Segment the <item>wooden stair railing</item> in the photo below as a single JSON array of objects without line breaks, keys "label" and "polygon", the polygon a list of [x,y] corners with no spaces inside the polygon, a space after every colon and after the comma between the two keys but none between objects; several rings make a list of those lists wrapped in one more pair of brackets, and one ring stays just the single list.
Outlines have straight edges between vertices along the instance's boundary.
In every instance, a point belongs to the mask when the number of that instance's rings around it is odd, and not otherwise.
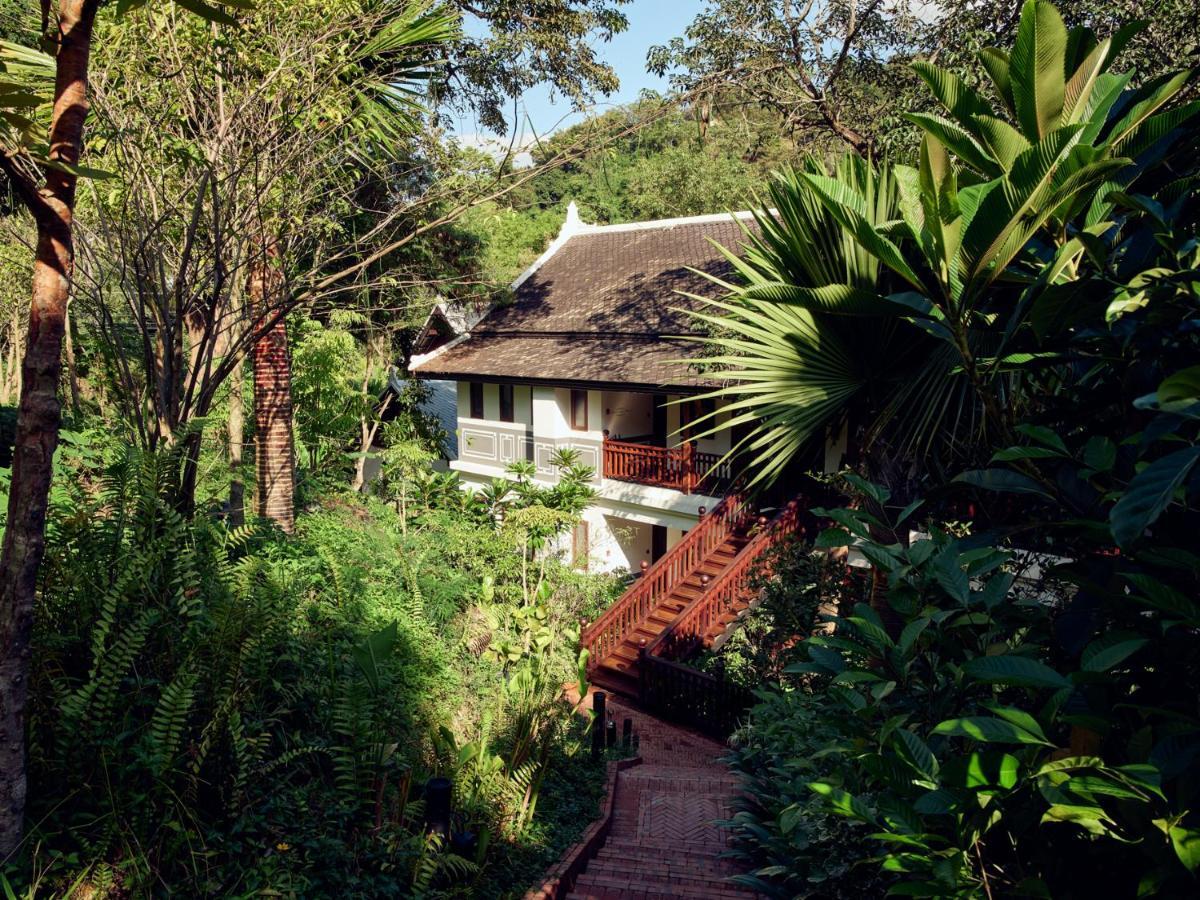
[{"label": "wooden stair railing", "polygon": [[805,513],[800,500],[791,500],[773,520],[763,526],[705,591],[679,613],[654,641],[641,652],[639,662],[641,702],[651,710],[723,737],[736,725],[737,719],[754,700],[750,691],[683,664],[678,658],[709,644],[723,628],[722,617],[752,597],[751,577],[766,553],[790,536],[806,534]]},{"label": "wooden stair railing", "polygon": [[744,517],[752,512],[741,495],[734,494],[725,498],[674,546],[648,569],[602,616],[581,631],[581,644],[589,653],[588,668],[595,668],[619,646],[626,637],[648,618],[658,604],[716,548],[725,542]]},{"label": "wooden stair railing", "polygon": [[710,644],[715,636],[721,617],[741,602],[747,601],[752,593],[750,581],[763,555],[791,535],[804,532],[801,506],[797,500],[791,500],[772,520],[761,526],[737,555],[697,599],[684,608],[647,649],[649,655],[672,657],[677,655],[677,649]]}]

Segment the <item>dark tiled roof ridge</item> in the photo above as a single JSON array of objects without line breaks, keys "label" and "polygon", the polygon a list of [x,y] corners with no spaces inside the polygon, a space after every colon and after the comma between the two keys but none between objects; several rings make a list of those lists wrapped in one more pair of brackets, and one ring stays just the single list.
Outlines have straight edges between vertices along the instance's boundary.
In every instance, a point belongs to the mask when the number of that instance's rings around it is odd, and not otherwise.
[{"label": "dark tiled roof ridge", "polygon": [[745,239],[745,227],[755,230],[753,221],[722,215],[697,221],[665,220],[661,227],[586,227],[567,238],[516,286],[512,301],[493,308],[469,329],[468,337],[416,366],[419,372],[462,377],[583,381],[598,383],[683,386],[695,388],[713,384],[713,378],[677,364],[680,357],[700,355],[694,339],[703,337],[707,329],[692,315],[700,305],[687,294],[703,295],[720,289],[705,276],[728,278],[734,267],[714,243],[736,249]]}]

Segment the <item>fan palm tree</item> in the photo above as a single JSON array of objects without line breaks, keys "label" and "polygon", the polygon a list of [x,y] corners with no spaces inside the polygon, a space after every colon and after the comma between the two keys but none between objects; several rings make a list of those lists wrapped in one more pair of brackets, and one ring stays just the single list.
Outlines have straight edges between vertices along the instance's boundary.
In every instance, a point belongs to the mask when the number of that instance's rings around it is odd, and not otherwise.
[{"label": "fan palm tree", "polygon": [[[855,461],[882,444],[903,448],[906,458],[919,458],[977,423],[963,379],[953,372],[953,356],[940,349],[936,340],[904,319],[911,310],[896,295],[905,286],[823,202],[811,179],[827,177],[823,163],[809,158],[798,171],[777,174],[769,189],[767,206],[754,213],[757,231],[748,231],[742,256],[726,251],[739,283],[712,279],[727,292],[723,299],[696,298],[704,309],[695,315],[710,327],[710,336],[697,339],[707,347],[707,362],[728,384],[704,396],[722,401],[730,419],[718,427],[745,428],[745,435],[730,451],[753,459],[753,485],[772,483],[812,440],[848,426]],[[853,193],[858,214],[867,227],[884,229],[896,224],[901,196],[894,170],[848,154],[837,161],[831,181]],[[905,416],[919,395],[926,407],[916,419]],[[698,421],[716,432],[716,412]],[[951,417],[956,427],[946,430],[938,427]]]}]

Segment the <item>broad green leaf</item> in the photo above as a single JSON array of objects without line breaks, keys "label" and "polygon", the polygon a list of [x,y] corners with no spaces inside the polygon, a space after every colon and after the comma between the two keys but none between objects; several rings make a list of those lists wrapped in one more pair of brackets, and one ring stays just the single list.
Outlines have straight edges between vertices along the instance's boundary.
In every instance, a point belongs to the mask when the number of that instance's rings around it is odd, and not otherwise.
[{"label": "broad green leaf", "polygon": [[1085,671],[1104,672],[1119,664],[1149,642],[1148,639],[1138,637],[1128,632],[1115,632],[1104,635],[1088,645],[1082,653],[1081,666]]},{"label": "broad green leaf", "polygon": [[1193,366],[1171,375],[1160,384],[1156,392],[1159,407],[1165,411],[1176,412],[1200,401],[1200,366]]},{"label": "broad green leaf", "polygon": [[1052,745],[1011,722],[998,718],[977,716],[952,719],[941,722],[933,729],[933,733],[942,735],[967,737],[977,741],[991,743],[1007,743]]},{"label": "broad green leaf", "polygon": [[1112,823],[1102,808],[1095,806],[1079,806],[1063,804],[1054,804],[1042,817],[1042,823],[1063,822],[1076,824],[1093,834],[1100,836],[1107,834]]},{"label": "broad green leaf", "polygon": [[1034,774],[1034,778],[1059,772],[1081,769],[1103,768],[1103,759],[1099,757],[1066,757],[1044,763]]},{"label": "broad green leaf", "polygon": [[[994,788],[1011,789],[1017,783],[1020,769],[1020,761],[1013,754],[991,751],[985,752],[973,752],[961,760],[962,787],[969,789],[984,788]],[[946,778],[950,777],[947,772]]]},{"label": "broad green leaf", "polygon": [[837,548],[849,546],[855,543],[856,538],[841,528],[830,528],[822,531],[814,543],[814,546],[818,548]]},{"label": "broad green leaf", "polygon": [[1174,849],[1180,861],[1189,871],[1196,872],[1200,867],[1200,829],[1188,828],[1177,825],[1171,827],[1169,834]]},{"label": "broad green leaf", "polygon": [[907,729],[898,729],[895,733],[894,741],[901,756],[920,774],[931,780],[935,777],[938,771],[938,762],[925,743],[914,733]]},{"label": "broad green leaf", "polygon": [[937,789],[923,795],[916,800],[913,805],[914,810],[923,815],[940,815],[949,814],[957,810],[960,804],[959,797],[951,791],[943,789]]},{"label": "broad green leaf", "polygon": [[928,617],[921,617],[907,624],[901,633],[898,643],[899,648],[906,654],[911,650],[923,631],[927,628],[931,621]]},{"label": "broad green leaf", "polygon": [[875,817],[868,807],[860,800],[844,790],[835,787],[822,782],[813,782],[808,785],[811,790],[824,798],[830,809],[844,816],[865,822],[876,822]]},{"label": "broad green leaf", "polygon": [[1009,462],[1018,460],[1029,459],[1062,458],[1063,454],[1046,447],[1024,446],[1017,446],[998,451],[992,456],[990,462]]},{"label": "broad green leaf", "polygon": [[971,168],[979,172],[999,174],[999,167],[969,132],[960,125],[941,116],[927,113],[907,113],[904,117],[938,140],[957,157]]},{"label": "broad green leaf", "polygon": [[963,669],[966,673],[977,680],[988,683],[1024,687],[1057,689],[1071,686],[1071,681],[1041,662],[1026,657],[1014,655],[980,656],[964,663]]},{"label": "broad green leaf", "polygon": [[966,471],[954,477],[953,481],[970,485],[986,490],[998,492],[1032,494],[1049,500],[1053,497],[1037,482],[1025,475],[1005,469],[987,469]]},{"label": "broad green leaf", "polygon": [[1080,795],[1091,797],[1095,795],[1108,796],[1123,799],[1147,799],[1144,793],[1134,790],[1118,781],[1100,774],[1074,776],[1058,787],[1063,790]]},{"label": "broad green leaf", "polygon": [[1085,445],[1083,457],[1084,462],[1089,468],[1099,472],[1105,472],[1110,471],[1116,462],[1117,450],[1116,445],[1109,438],[1102,436],[1092,436]]},{"label": "broad green leaf", "polygon": [[1051,448],[1063,455],[1068,455],[1069,451],[1061,437],[1052,430],[1046,427],[1029,424],[1023,424],[1016,427],[1018,432],[1031,438],[1044,446]]},{"label": "broad green leaf", "polygon": [[1038,0],[1027,0],[1022,10],[1018,32],[1009,60],[1009,74],[1015,107],[1022,129],[1027,136],[1045,137],[1056,127],[1063,111],[1065,88],[1065,55],[1067,40],[1067,29],[1061,17],[1052,4]]},{"label": "broad green leaf", "polygon": [[1200,604],[1171,587],[1164,584],[1152,576],[1143,574],[1127,573],[1123,577],[1141,592],[1135,595],[1135,599],[1147,605],[1173,616],[1179,617],[1192,623],[1200,623]]},{"label": "broad green leaf", "polygon": [[961,122],[967,122],[972,116],[989,112],[989,107],[976,91],[965,83],[957,74],[941,68],[923,60],[917,60],[912,63],[912,67],[925,82],[939,101],[954,118]]},{"label": "broad green leaf", "polygon": [[1007,122],[988,115],[978,115],[974,120],[976,132],[991,156],[999,162],[1002,171],[1009,171],[1019,155],[1029,149],[1030,143],[1021,133]]},{"label": "broad green leaf", "polygon": [[1014,707],[1008,707],[989,702],[983,705],[995,715],[1023,729],[1041,740],[1045,741],[1046,737],[1040,723],[1029,713]]},{"label": "broad green leaf", "polygon": [[978,58],[991,79],[996,92],[1004,102],[1009,112],[1016,115],[1011,74],[1011,63],[1009,53],[997,47],[987,47],[980,51]]},{"label": "broad green leaf", "polygon": [[1110,524],[1114,537],[1120,546],[1126,547],[1141,537],[1144,532],[1161,514],[1171,502],[1177,489],[1183,483],[1200,456],[1200,447],[1188,447],[1156,460],[1136,475],[1111,511]]},{"label": "broad green leaf", "polygon": [[846,481],[852,485],[859,491],[865,495],[870,497],[880,504],[885,503],[890,497],[890,493],[886,488],[868,481],[865,479],[851,472],[846,472],[842,474]]}]

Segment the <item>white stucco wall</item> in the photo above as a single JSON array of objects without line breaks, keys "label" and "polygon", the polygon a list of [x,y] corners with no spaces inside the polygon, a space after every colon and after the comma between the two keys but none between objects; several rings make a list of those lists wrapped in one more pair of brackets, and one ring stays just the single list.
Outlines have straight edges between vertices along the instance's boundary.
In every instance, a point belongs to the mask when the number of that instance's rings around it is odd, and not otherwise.
[{"label": "white stucco wall", "polygon": [[600,396],[603,410],[602,421],[602,428],[608,431],[610,437],[616,440],[625,440],[633,438],[646,438],[653,435],[654,395],[641,393],[603,391]]},{"label": "white stucco wall", "polygon": [[585,512],[584,519],[588,524],[589,544],[588,571],[599,572],[638,571],[642,560],[651,561],[652,537],[652,526],[647,523],[636,522],[610,514],[599,508],[592,508]]}]

